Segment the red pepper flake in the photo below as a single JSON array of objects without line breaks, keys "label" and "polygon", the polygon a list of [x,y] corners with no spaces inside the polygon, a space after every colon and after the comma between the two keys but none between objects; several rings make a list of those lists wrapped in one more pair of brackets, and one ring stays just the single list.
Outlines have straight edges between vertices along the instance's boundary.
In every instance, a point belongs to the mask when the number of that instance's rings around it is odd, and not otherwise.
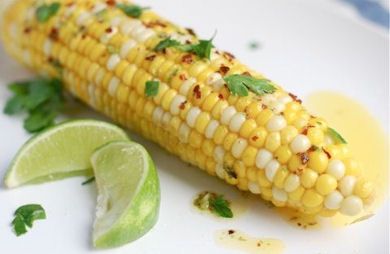
[{"label": "red pepper flake", "polygon": [[29,34],[31,32],[32,28],[30,27],[26,27],[24,30],[25,35],[26,34]]},{"label": "red pepper flake", "polygon": [[83,40],[87,37],[87,34],[83,33],[81,37]]},{"label": "red pepper flake", "polygon": [[145,59],[145,60],[152,61],[155,59],[156,55],[154,53],[153,55],[147,56]]},{"label": "red pepper flake", "polygon": [[182,62],[184,63],[191,64],[193,62],[193,58],[191,54],[185,54],[182,58]]},{"label": "red pepper flake", "polygon": [[182,73],[182,74],[179,75],[179,79],[183,81],[187,80],[187,79],[186,75]]},{"label": "red pepper flake", "polygon": [[196,34],[194,30],[190,28],[185,28],[187,32],[191,35],[196,37]]},{"label": "red pepper flake", "polygon": [[50,30],[49,37],[50,38],[53,40],[58,40],[58,35],[59,37],[58,33],[58,29],[54,28],[53,28]]},{"label": "red pepper flake", "polygon": [[154,20],[156,21],[151,21],[147,23],[143,24],[147,27],[150,28],[159,27],[163,27],[163,28],[167,27],[167,24],[166,24],[159,20]]},{"label": "red pepper flake", "polygon": [[235,59],[235,56],[234,55],[230,53],[225,51],[224,53],[223,51],[223,57],[226,59],[230,62],[234,59]]},{"label": "red pepper flake", "polygon": [[114,0],[107,0],[106,3],[108,6],[115,6],[116,5],[116,1]]},{"label": "red pepper flake", "polygon": [[196,85],[193,90],[194,95],[196,99],[200,99],[201,97],[201,93],[200,86],[198,85]]},{"label": "red pepper flake", "polygon": [[300,156],[301,162],[304,166],[305,165],[308,163],[309,159],[309,157],[307,153],[301,153]]},{"label": "red pepper flake", "polygon": [[185,108],[186,103],[187,105],[187,101],[182,102],[179,106],[179,109],[182,110],[186,109]]},{"label": "red pepper flake", "polygon": [[253,139],[251,140],[255,142],[260,138],[258,136],[254,136],[250,139]]},{"label": "red pepper flake", "polygon": [[317,146],[313,145],[309,148],[308,152],[313,152],[319,149]]},{"label": "red pepper flake", "polygon": [[308,128],[310,127],[306,127],[302,130],[301,134],[306,135],[307,135],[308,131]]},{"label": "red pepper flake", "polygon": [[66,7],[70,7],[74,5],[74,3],[72,2],[70,2],[65,5]]},{"label": "red pepper flake", "polygon": [[104,31],[107,33],[112,33],[113,29],[110,27],[109,27]]},{"label": "red pepper flake", "polygon": [[263,110],[267,109],[269,107],[267,105],[263,104],[261,106]]},{"label": "red pepper flake", "polygon": [[227,74],[226,73],[231,69],[229,67],[222,64],[220,67],[218,72],[223,76]]},{"label": "red pepper flake", "polygon": [[224,99],[224,95],[222,94],[220,94],[219,93],[218,98],[223,100]]},{"label": "red pepper flake", "polygon": [[291,98],[295,101],[301,104],[302,104],[302,100],[301,100],[295,95],[291,93],[288,93]]},{"label": "red pepper flake", "polygon": [[186,39],[185,44],[189,45],[193,43],[189,40],[187,40]]},{"label": "red pepper flake", "polygon": [[247,71],[246,71],[242,73],[242,75],[252,77],[252,75]]},{"label": "red pepper flake", "polygon": [[235,231],[233,230],[228,230],[228,234],[230,235],[235,233]]},{"label": "red pepper flake", "polygon": [[331,159],[331,154],[323,148],[322,147],[323,152],[327,155],[328,159]]}]

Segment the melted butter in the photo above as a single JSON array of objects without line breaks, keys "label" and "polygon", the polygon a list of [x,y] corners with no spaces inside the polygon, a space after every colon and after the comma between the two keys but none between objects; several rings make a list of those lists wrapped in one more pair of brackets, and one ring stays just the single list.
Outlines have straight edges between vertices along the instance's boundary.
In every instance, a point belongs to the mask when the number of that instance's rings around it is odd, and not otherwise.
[{"label": "melted butter", "polygon": [[220,245],[226,248],[239,250],[251,254],[280,254],[284,252],[285,247],[282,241],[276,239],[266,238],[256,238],[248,235],[240,231],[234,230],[220,230],[215,233],[215,241]]},{"label": "melted butter", "polygon": [[367,109],[353,99],[341,94],[333,92],[317,92],[312,94],[305,100],[306,106],[311,113],[318,115],[326,119],[329,125],[337,130],[347,141],[354,158],[361,164],[363,176],[374,183],[376,187],[375,194],[375,200],[366,208],[364,213],[354,217],[349,217],[338,214],[330,218],[333,225],[347,225],[363,219],[369,218],[383,202],[384,198],[387,194],[388,186],[388,137],[379,122],[371,115]]}]

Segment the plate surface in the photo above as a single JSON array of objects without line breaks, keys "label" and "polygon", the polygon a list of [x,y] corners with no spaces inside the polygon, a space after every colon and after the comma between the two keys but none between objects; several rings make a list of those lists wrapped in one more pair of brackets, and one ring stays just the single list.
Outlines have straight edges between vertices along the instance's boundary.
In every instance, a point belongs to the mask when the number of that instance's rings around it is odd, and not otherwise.
[{"label": "plate surface", "polygon": [[[217,29],[215,44],[222,49],[227,49],[253,68],[261,71],[266,75],[301,97],[318,90],[335,90],[359,100],[388,130],[388,40],[385,33],[339,12],[339,3],[307,0],[209,1],[204,0],[192,1],[169,0],[161,1],[146,0],[141,5],[150,6],[164,16],[182,25],[194,28],[203,38],[210,38]],[[340,229],[326,228],[314,231],[306,231],[290,225],[261,202],[251,202],[246,213],[233,220],[217,220],[199,213],[190,205],[197,192],[209,189],[222,193],[233,200],[241,195],[233,188],[195,168],[187,165],[156,146],[134,134],[130,134],[132,138],[142,143],[148,148],[158,167],[161,182],[162,198],[160,218],[155,228],[143,238],[125,247],[102,252],[113,253],[240,253],[217,245],[214,240],[214,234],[217,230],[232,228],[241,230],[253,236],[282,239],[286,246],[285,253],[342,254],[388,253],[389,243],[389,205],[387,200],[372,219]],[[96,196],[94,184],[81,187],[82,177],[35,186],[29,186],[13,190],[6,190],[4,186],[0,186],[0,253],[93,253],[90,237]],[[8,117],[0,113],[0,178],[4,175],[7,166],[16,152],[28,137],[22,128],[21,119]],[[19,238],[15,237],[9,226],[14,210],[25,203],[40,203],[47,211],[47,220],[37,222],[31,232]],[[0,109],[9,95],[5,84],[32,75],[8,58],[0,49]],[[101,117],[85,108],[72,117]],[[248,50],[248,44],[252,41],[260,41],[261,48],[256,51]]]}]

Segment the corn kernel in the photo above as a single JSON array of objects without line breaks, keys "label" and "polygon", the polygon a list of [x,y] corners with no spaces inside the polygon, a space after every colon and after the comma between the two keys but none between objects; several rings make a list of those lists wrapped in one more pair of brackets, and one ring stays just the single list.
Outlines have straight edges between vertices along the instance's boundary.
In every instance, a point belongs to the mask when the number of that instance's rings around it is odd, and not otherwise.
[{"label": "corn kernel", "polygon": [[324,135],[323,131],[319,128],[308,128],[308,130],[307,135],[310,140],[311,144],[318,146],[320,146],[322,143],[324,139]]},{"label": "corn kernel", "polygon": [[239,178],[245,178],[246,176],[246,168],[243,162],[238,160],[234,162],[233,168]]},{"label": "corn kernel", "polygon": [[203,111],[207,112],[211,112],[213,108],[219,100],[218,95],[215,93],[210,93],[205,99],[201,107]]},{"label": "corn kernel", "polygon": [[231,150],[233,144],[236,140],[238,137],[238,135],[234,133],[229,133],[225,138],[223,143],[224,149],[228,151]]},{"label": "corn kernel", "polygon": [[261,195],[264,200],[269,201],[272,199],[272,189],[267,187],[262,187],[261,190]]},{"label": "corn kernel", "polygon": [[212,140],[205,139],[203,143],[202,144],[202,150],[207,156],[212,157],[214,156],[214,150],[215,146],[213,142],[212,141]]},{"label": "corn kernel", "polygon": [[257,127],[250,135],[249,140],[249,144],[255,147],[259,148],[263,147],[264,144],[267,137],[267,132],[265,128],[263,127]]},{"label": "corn kernel", "polygon": [[210,121],[210,115],[208,113],[204,112],[202,112],[198,117],[196,121],[195,128],[198,132],[203,134],[204,133],[206,128]]},{"label": "corn kernel", "polygon": [[311,169],[307,168],[308,169],[305,169],[300,177],[300,180],[303,186],[303,187],[308,188],[312,188],[315,184],[317,180],[318,176],[318,173],[315,171]]},{"label": "corn kernel", "polygon": [[249,119],[244,122],[241,127],[239,133],[242,137],[247,138],[249,137],[257,126],[256,121],[252,119]]},{"label": "corn kernel", "polygon": [[293,172],[297,173],[302,171],[306,166],[302,164],[301,157],[298,155],[292,155],[288,163],[288,167],[291,172]]},{"label": "corn kernel", "polygon": [[247,167],[254,166],[257,152],[258,151],[255,147],[251,146],[248,146],[244,151],[242,155],[242,160],[243,162]]},{"label": "corn kernel", "polygon": [[281,143],[284,145],[288,145],[298,134],[298,130],[293,126],[286,126],[281,132]]},{"label": "corn kernel", "polygon": [[269,187],[273,184],[269,181],[268,182],[267,176],[266,178],[265,171],[263,170],[257,170],[257,181],[261,187]]},{"label": "corn kernel", "polygon": [[248,118],[256,119],[256,118],[260,113],[263,110],[261,105],[260,103],[256,101],[257,102],[253,102],[245,108],[245,113],[247,114]]},{"label": "corn kernel", "polygon": [[248,191],[248,180],[245,178],[238,178],[238,182],[237,186],[240,190],[244,191]]},{"label": "corn kernel", "polygon": [[248,180],[253,182],[257,181],[257,169],[255,168],[247,168],[247,172],[246,173]]},{"label": "corn kernel", "polygon": [[316,207],[322,204],[324,197],[317,192],[315,190],[309,189],[310,190],[306,190],[302,197],[302,202],[305,207],[311,208]]},{"label": "corn kernel", "polygon": [[325,152],[324,152],[320,150],[315,150],[317,151],[310,152],[309,155],[309,159],[308,166],[319,173],[323,173],[326,169],[328,165],[328,161],[329,161],[328,157]]},{"label": "corn kernel", "polygon": [[256,121],[260,126],[265,126],[273,115],[273,112],[269,109],[267,108],[260,112],[261,113],[257,116]]},{"label": "corn kernel", "polygon": [[372,183],[373,182],[369,182],[364,180],[359,180],[356,184],[355,188],[354,189],[354,194],[358,196],[363,199],[364,199],[368,198],[371,194],[374,188],[374,187]]},{"label": "corn kernel", "polygon": [[305,189],[301,186],[300,185],[297,189],[292,192],[288,193],[289,200],[297,202],[300,201],[305,191]]},{"label": "corn kernel", "polygon": [[226,135],[228,134],[228,130],[226,126],[222,125],[219,125],[216,130],[214,134],[214,135],[213,139],[216,144],[222,144],[224,140]]},{"label": "corn kernel", "polygon": [[219,120],[221,116],[221,114],[226,107],[228,107],[228,105],[227,101],[223,100],[219,100],[215,105],[212,110],[211,113],[214,119]]},{"label": "corn kernel", "polygon": [[193,132],[192,130],[189,136],[189,143],[192,147],[196,148],[200,148],[203,141],[203,139],[202,135],[197,132],[193,130]]},{"label": "corn kernel", "polygon": [[279,169],[276,174],[273,181],[275,186],[281,189],[284,187],[284,182],[289,173],[289,172],[285,167],[284,169],[283,167]]},{"label": "corn kernel", "polygon": [[356,160],[352,159],[346,159],[343,161],[346,169],[346,175],[353,175],[357,176],[360,175],[360,170],[361,170],[359,165]]},{"label": "corn kernel", "polygon": [[330,155],[332,159],[338,159],[342,160],[343,159],[342,154],[340,150],[339,145],[328,145],[330,146],[326,146],[325,149]]},{"label": "corn kernel", "polygon": [[265,143],[265,148],[270,151],[272,152],[276,151],[276,150],[281,144],[281,140],[280,133],[278,132],[271,132],[267,137]]},{"label": "corn kernel", "polygon": [[246,96],[244,97],[240,97],[237,101],[235,105],[237,111],[239,112],[243,112],[247,106],[251,103],[252,99],[251,96]]},{"label": "corn kernel", "polygon": [[286,145],[282,145],[276,150],[275,154],[275,158],[282,164],[283,164],[287,163],[292,155],[292,153],[288,146]]},{"label": "corn kernel", "polygon": [[317,192],[324,196],[327,195],[337,188],[337,180],[332,176],[328,174],[323,174],[318,177],[318,178],[315,185]]},{"label": "corn kernel", "polygon": [[224,166],[229,167],[227,168],[232,168],[234,164],[235,160],[235,159],[231,153],[225,153],[224,160]]}]

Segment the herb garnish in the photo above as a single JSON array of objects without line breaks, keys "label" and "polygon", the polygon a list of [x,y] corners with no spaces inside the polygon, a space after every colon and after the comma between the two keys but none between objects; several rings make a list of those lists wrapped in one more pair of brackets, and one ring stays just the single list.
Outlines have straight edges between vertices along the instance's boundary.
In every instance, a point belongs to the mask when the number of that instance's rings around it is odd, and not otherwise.
[{"label": "herb garnish", "polygon": [[180,45],[181,45],[179,41],[172,39],[169,37],[162,40],[155,46],[154,50],[158,52],[170,47],[176,47]]},{"label": "herb garnish", "polygon": [[15,232],[17,236],[19,236],[26,233],[27,231],[27,227],[32,228],[34,220],[39,220],[46,219],[46,215],[45,211],[41,205],[35,204],[28,204],[30,205],[25,205],[20,207],[15,211],[14,215],[15,217],[12,222],[13,227]]},{"label": "herb garnish", "polygon": [[95,181],[95,177],[91,177],[89,178],[83,182],[82,183],[81,185],[86,185]]},{"label": "herb garnish", "polygon": [[157,95],[159,90],[159,81],[147,81],[145,85],[145,93],[147,97],[152,97]]},{"label": "herb garnish", "polygon": [[186,52],[192,53],[196,55],[200,58],[203,59],[203,58],[210,59],[211,53],[212,48],[214,47],[212,43],[213,38],[209,40],[201,40],[196,44],[182,44],[178,41],[170,38],[171,37],[168,37],[159,42],[156,46],[154,50],[158,52],[171,47],[176,48],[181,51]]},{"label": "herb garnish", "polygon": [[203,210],[208,210],[212,212],[218,216],[226,218],[231,218],[233,217],[233,213],[231,209],[230,208],[230,203],[225,199],[224,199],[223,195],[217,195],[216,193],[212,193],[207,191],[204,192],[199,194],[197,198],[194,201],[194,205],[200,209]]},{"label": "herb garnish", "polygon": [[328,135],[331,136],[331,137],[336,143],[347,144],[347,142],[335,129],[328,127],[327,132]]},{"label": "herb garnish", "polygon": [[57,13],[61,6],[61,4],[57,2],[54,2],[50,4],[44,4],[38,7],[36,11],[36,16],[37,20],[41,23],[45,23],[46,22]]},{"label": "herb garnish", "polygon": [[244,96],[248,96],[248,92],[249,90],[253,92],[258,95],[262,95],[271,93],[275,92],[276,89],[269,81],[265,79],[258,79],[250,76],[244,75],[243,75],[236,74],[225,77],[224,79],[227,84],[229,89],[233,95]]},{"label": "herb garnish", "polygon": [[127,4],[123,4],[123,3],[121,4],[117,4],[117,7],[124,12],[127,16],[135,18],[139,18],[142,15],[143,11],[149,9],[149,7],[141,7],[137,5]]},{"label": "herb garnish", "polygon": [[9,90],[14,93],[13,97],[8,100],[4,109],[4,113],[8,115],[14,115],[23,112],[27,112],[28,114],[24,121],[24,127],[28,132],[32,133],[40,131],[54,124],[54,119],[63,108],[64,100],[62,93],[62,85],[60,80],[56,79],[48,79],[40,78],[34,80],[14,83],[9,86]]}]

